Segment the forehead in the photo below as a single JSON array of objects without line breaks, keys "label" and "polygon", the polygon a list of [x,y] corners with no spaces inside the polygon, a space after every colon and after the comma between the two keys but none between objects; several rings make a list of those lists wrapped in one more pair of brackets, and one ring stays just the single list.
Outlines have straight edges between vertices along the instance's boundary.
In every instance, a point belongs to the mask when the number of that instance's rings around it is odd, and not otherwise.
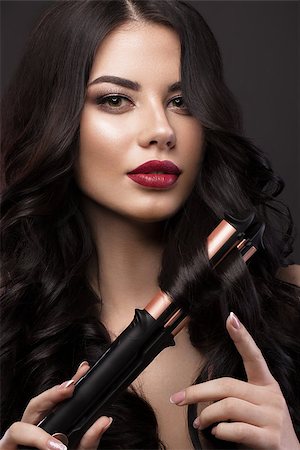
[{"label": "forehead", "polygon": [[101,75],[115,75],[134,79],[143,85],[156,79],[165,82],[176,81],[180,79],[180,41],[176,32],[172,29],[162,25],[153,23],[128,22],[112,31],[102,42],[98,48],[94,60],[89,81],[91,81]]}]

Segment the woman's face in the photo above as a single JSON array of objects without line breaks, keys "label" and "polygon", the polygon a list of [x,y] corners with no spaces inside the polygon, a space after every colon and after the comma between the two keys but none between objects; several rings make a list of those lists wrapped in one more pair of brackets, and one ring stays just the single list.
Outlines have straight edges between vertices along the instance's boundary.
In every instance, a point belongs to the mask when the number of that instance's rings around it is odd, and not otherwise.
[{"label": "woman's face", "polygon": [[[86,200],[92,200],[92,205],[99,205],[113,212],[137,221],[150,222],[164,220],[173,215],[183,204],[191,192],[199,169],[202,157],[204,136],[203,128],[195,118],[190,116],[184,105],[179,85],[169,89],[169,87],[180,81],[180,42],[176,33],[167,27],[151,23],[138,23],[128,22],[110,33],[98,48],[93,64],[88,84],[86,100],[82,113],[80,127],[80,143],[79,156],[76,167],[77,182]],[[153,160],[158,161],[172,161],[180,170],[181,174],[142,175],[131,178],[128,174],[140,165]],[[162,171],[166,173],[169,169],[157,166],[138,170],[139,173]],[[102,77],[117,77],[128,81],[113,79],[98,79]]]}]

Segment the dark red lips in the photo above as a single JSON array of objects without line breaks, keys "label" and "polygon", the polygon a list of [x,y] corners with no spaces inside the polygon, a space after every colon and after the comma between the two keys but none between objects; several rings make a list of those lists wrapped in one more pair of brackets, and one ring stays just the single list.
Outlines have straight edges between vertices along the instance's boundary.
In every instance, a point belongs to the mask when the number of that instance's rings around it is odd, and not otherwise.
[{"label": "dark red lips", "polygon": [[[133,181],[141,185],[154,188],[167,188],[171,186],[176,182],[178,178],[182,171],[172,162],[167,160],[163,161],[156,160],[152,160],[145,163],[139,166],[135,169],[127,174]],[[152,173],[154,172],[163,172],[161,173]]]}]

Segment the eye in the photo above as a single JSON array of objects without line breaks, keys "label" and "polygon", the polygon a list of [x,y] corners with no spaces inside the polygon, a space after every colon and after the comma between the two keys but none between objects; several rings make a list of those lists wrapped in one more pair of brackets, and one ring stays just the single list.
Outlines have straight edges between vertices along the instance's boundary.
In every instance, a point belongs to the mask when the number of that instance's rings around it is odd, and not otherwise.
[{"label": "eye", "polygon": [[188,112],[188,110],[186,106],[185,105],[184,100],[182,96],[178,96],[180,97],[176,97],[172,99],[171,99],[169,103],[172,103],[173,101],[173,105],[177,108],[178,108],[186,112]]},{"label": "eye", "polygon": [[[96,103],[102,107],[106,109],[113,109],[117,110],[121,108],[126,105],[126,103],[130,102],[131,104],[131,100],[126,97],[122,95],[112,94],[114,95],[110,95],[100,96],[96,97]],[[124,106],[124,102],[126,102],[125,105]]]}]

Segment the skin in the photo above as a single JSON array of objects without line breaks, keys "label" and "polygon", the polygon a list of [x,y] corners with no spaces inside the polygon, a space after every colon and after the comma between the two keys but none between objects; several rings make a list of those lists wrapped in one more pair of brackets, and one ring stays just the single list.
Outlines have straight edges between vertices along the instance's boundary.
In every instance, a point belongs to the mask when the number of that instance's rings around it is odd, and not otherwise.
[{"label": "skin", "polygon": [[[139,83],[142,87],[137,91],[110,83],[92,84],[88,87],[86,101],[81,117],[80,136],[80,148],[76,171],[77,182],[82,192],[82,207],[90,226],[96,250],[88,269],[90,283],[103,300],[101,318],[114,337],[131,321],[135,307],[143,308],[158,290],[157,280],[163,248],[162,235],[163,221],[175,214],[189,196],[200,167],[204,151],[204,131],[202,125],[186,111],[180,90],[168,94],[168,86],[180,80],[180,42],[174,31],[156,24],[130,23],[125,24],[114,31],[106,38],[97,51],[88,84],[105,75],[122,77]],[[141,186],[130,179],[126,174],[141,164],[151,160],[170,160],[182,170],[182,174],[171,188],[164,190]],[[118,109],[109,102],[104,105],[97,104],[97,95],[121,94],[127,99],[119,99]],[[97,265],[101,260],[101,271]],[[173,98],[178,98],[177,105]],[[155,77],[152,71],[155,66]]]},{"label": "skin", "polygon": [[[190,194],[200,166],[204,150],[204,131],[200,123],[169,100],[181,95],[180,91],[168,95],[167,86],[180,80],[180,45],[177,35],[170,29],[154,24],[129,23],[113,31],[103,42],[97,51],[91,72],[89,82],[103,75],[113,75],[139,82],[142,89],[138,92],[107,83],[89,86],[81,118],[79,158],[75,170],[77,181],[82,193],[82,207],[90,227],[95,246],[95,252],[88,265],[87,274],[94,291],[104,299],[100,318],[114,338],[132,321],[135,308],[144,308],[158,290],[157,280],[163,248],[161,237],[163,221],[175,214]],[[214,429],[215,436],[262,450],[299,450],[299,446],[283,396],[254,341],[242,325],[237,330],[231,317],[226,323],[227,329],[243,359],[249,382],[226,378],[184,388],[182,402],[172,396],[176,408],[190,403],[210,401],[215,402],[203,409],[199,417],[199,427],[205,427],[216,422],[221,422]],[[64,447],[36,425],[56,405],[74,393],[74,383],[47,390],[30,401],[20,422],[15,423],[9,428],[0,442],[0,450],[16,450],[18,445],[30,445],[42,450]],[[136,184],[126,176],[127,172],[152,159],[171,160],[184,172],[169,190],[150,189]],[[100,417],[81,439],[79,450],[97,447],[110,422],[108,417]],[[121,94],[129,98],[117,112],[111,108],[100,108],[95,99],[101,88],[101,94]],[[72,377],[75,382],[87,372],[89,365],[85,362]],[[55,444],[50,448],[49,439]],[[231,423],[222,422],[229,419]]]},{"label": "skin", "polygon": [[300,265],[294,264],[295,265],[290,265],[286,267],[283,267],[279,269],[276,276],[281,280],[297,286],[300,287]]},{"label": "skin", "polygon": [[229,334],[242,358],[247,376],[248,382],[241,381],[231,378],[220,378],[189,387],[172,395],[170,401],[180,406],[201,402],[211,402],[194,421],[194,428],[203,429],[218,422],[212,429],[212,434],[219,439],[238,443],[254,449],[265,450],[300,450],[300,445],[295,433],[288,408],[279,385],[270,372],[264,357],[251,336],[235,315],[231,313],[226,322],[226,327]]},{"label": "skin", "polygon": [[[0,450],[17,450],[18,445],[23,445],[32,446],[41,450],[66,450],[66,447],[58,440],[54,438],[36,425],[58,404],[64,400],[71,397],[74,391],[74,384],[91,368],[85,360],[79,367],[72,379],[45,391],[30,401],[24,412],[20,422],[15,422],[6,432],[0,442]],[[111,424],[110,418],[102,415],[90,428],[85,434],[81,440],[78,450],[87,450],[93,448],[97,448],[104,432],[108,429]],[[70,384],[71,380],[74,383]]]},{"label": "skin", "polygon": [[[77,182],[84,194],[95,203],[129,220],[147,224],[164,220],[173,215],[188,197],[194,184],[201,162],[204,133],[202,127],[195,118],[188,114],[182,100],[182,94],[180,90],[168,94],[167,86],[180,80],[180,42],[174,32],[158,25],[146,25],[130,23],[115,30],[102,44],[97,52],[91,72],[89,83],[103,75],[113,75],[141,83],[141,88],[139,92],[106,81],[88,86],[87,97],[82,113],[80,131],[80,150],[77,168]],[[143,163],[152,159],[171,160],[183,171],[175,186],[170,189],[164,190],[140,186],[127,177],[126,173]],[[119,93],[129,98],[117,98],[117,106],[108,101],[104,104],[97,105],[96,96]],[[173,101],[175,97],[179,106]],[[156,70],[154,77],[153,66]]]},{"label": "skin", "polygon": [[[198,402],[214,402],[204,409],[195,421],[194,426],[201,429],[219,422],[211,431],[217,438],[238,443],[254,449],[273,450],[299,450],[300,446],[294,430],[287,406],[279,386],[269,370],[266,362],[251,336],[235,315],[231,313],[226,322],[227,330],[242,358],[249,382],[244,382],[230,378],[215,379],[204,383],[189,387],[172,395],[170,399],[171,403],[181,406]],[[74,383],[68,386],[64,383],[60,386],[56,386],[44,392],[30,401],[24,413],[21,421],[14,424],[9,428],[0,442],[0,450],[16,450],[18,444],[27,445],[32,445],[41,450],[53,448],[65,450],[63,446],[59,447],[60,443],[42,430],[34,426],[57,404],[67,398],[71,397],[74,391]],[[103,434],[111,423],[107,417],[102,417],[95,422],[82,439],[78,449],[85,450],[98,447]],[[78,380],[89,370],[88,362],[83,362],[73,377],[74,382]],[[50,439],[58,447],[49,447]]]}]

